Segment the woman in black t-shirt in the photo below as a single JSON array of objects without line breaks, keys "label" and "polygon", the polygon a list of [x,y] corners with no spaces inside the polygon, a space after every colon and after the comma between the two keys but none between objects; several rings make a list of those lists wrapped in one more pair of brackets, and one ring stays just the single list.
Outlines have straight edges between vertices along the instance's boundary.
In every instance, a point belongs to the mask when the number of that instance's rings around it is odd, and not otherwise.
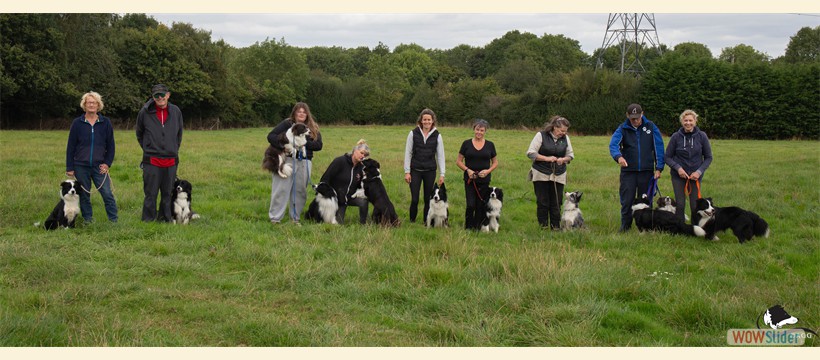
[{"label": "woman in black t-shirt", "polygon": [[485,139],[485,133],[489,126],[488,122],[482,119],[478,119],[473,123],[474,138],[463,141],[457,159],[457,166],[464,171],[463,177],[465,184],[466,207],[465,222],[465,229],[479,230],[481,223],[486,214],[479,214],[478,201],[486,201],[480,197],[489,186],[491,175],[498,165],[496,149],[493,143]]}]

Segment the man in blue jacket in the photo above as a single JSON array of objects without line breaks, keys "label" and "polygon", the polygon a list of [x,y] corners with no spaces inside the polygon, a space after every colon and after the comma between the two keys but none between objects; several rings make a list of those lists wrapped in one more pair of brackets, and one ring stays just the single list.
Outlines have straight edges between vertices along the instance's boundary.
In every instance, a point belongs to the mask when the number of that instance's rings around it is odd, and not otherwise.
[{"label": "man in blue jacket", "polygon": [[651,178],[658,179],[664,167],[664,147],[661,133],[655,124],[645,118],[640,104],[630,104],[627,108],[627,120],[614,131],[609,145],[610,155],[621,166],[620,179],[621,222],[620,231],[626,231],[630,229],[632,224],[632,207],[634,199],[641,194],[646,194]]}]

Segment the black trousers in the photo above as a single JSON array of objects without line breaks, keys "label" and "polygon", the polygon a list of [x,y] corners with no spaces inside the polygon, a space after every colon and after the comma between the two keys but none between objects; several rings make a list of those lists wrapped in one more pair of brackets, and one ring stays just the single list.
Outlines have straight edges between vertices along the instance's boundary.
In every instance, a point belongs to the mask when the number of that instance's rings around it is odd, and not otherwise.
[{"label": "black trousers", "polygon": [[[142,221],[148,222],[158,220],[158,221],[169,222],[173,220],[172,205],[172,199],[174,183],[176,179],[177,169],[177,165],[166,168],[157,167],[148,163],[143,163],[144,200],[142,214]],[[157,195],[160,195],[159,209],[157,209]]]},{"label": "black trousers", "polygon": [[544,227],[548,226],[553,229],[558,229],[560,226],[560,207],[563,200],[563,196],[564,184],[551,181],[535,181],[533,184],[536,197],[537,213],[537,219],[540,226]]},{"label": "black trousers", "polygon": [[632,212],[632,206],[636,197],[646,193],[648,189],[649,182],[654,177],[654,171],[650,170],[646,171],[624,171],[622,170],[620,174],[620,188],[619,192],[621,205],[621,225],[620,230],[625,231],[630,229],[633,221]]},{"label": "black trousers", "polygon": [[359,220],[360,224],[366,224],[367,220],[368,208],[368,201],[362,198],[355,198],[350,200],[345,204],[339,204],[339,208],[336,215],[336,219],[339,224],[344,224],[346,209],[349,206],[355,206],[359,208]]},{"label": "black trousers", "polygon": [[417,217],[420,189],[423,183],[424,206],[423,215],[424,223],[426,224],[427,217],[429,210],[429,205],[436,179],[436,171],[419,171],[410,169],[411,180],[410,184],[411,200],[409,211],[409,217],[411,222],[415,222]]},{"label": "black trousers", "polygon": [[486,217],[486,210],[483,202],[488,199],[482,199],[480,194],[488,194],[489,183],[478,183],[471,181],[465,181],[465,195],[466,199],[465,224],[465,229],[479,230],[483,221]]}]

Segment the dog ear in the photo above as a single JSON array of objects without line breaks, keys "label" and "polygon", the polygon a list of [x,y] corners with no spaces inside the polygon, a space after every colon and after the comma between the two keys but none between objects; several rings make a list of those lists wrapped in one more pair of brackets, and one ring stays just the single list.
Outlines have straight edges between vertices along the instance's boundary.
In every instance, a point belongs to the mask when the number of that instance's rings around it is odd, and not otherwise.
[{"label": "dog ear", "polygon": [[581,198],[583,194],[583,192],[579,191],[577,193],[577,197],[576,201],[580,202]]}]

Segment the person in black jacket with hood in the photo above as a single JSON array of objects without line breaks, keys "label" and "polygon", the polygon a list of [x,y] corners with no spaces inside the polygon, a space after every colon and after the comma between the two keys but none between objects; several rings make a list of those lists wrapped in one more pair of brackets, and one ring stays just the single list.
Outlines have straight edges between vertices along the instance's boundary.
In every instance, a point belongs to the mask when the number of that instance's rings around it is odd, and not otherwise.
[{"label": "person in black jacket with hood", "polygon": [[361,186],[363,174],[363,169],[362,160],[370,156],[370,149],[364,139],[360,139],[353,148],[351,153],[342,155],[334,159],[327,168],[320,181],[331,185],[337,193],[339,208],[337,212],[336,219],[339,224],[344,224],[344,220],[347,206],[352,205],[359,207],[359,222],[364,225],[367,220],[368,206],[368,202],[366,198],[362,197],[352,197]]},{"label": "person in black jacket with hood", "polygon": [[[169,222],[173,219],[172,206],[172,196],[179,160],[179,149],[182,141],[183,125],[183,118],[180,108],[169,102],[170,93],[167,87],[161,83],[152,87],[151,92],[152,98],[143,107],[138,114],[136,125],[136,137],[143,151],[143,157],[142,161],[144,198],[142,214],[142,221],[148,222],[153,221]],[[156,202],[158,193],[161,193],[159,208],[159,215]]]}]

